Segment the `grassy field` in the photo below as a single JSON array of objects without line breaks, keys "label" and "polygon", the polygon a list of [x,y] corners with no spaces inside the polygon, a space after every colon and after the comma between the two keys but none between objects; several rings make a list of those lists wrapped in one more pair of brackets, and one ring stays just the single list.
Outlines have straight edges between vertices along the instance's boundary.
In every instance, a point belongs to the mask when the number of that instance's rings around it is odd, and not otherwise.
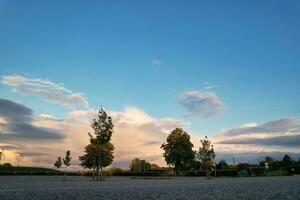
[{"label": "grassy field", "polygon": [[23,166],[19,167],[15,166],[8,166],[0,165],[0,175],[55,175],[62,174],[62,172],[53,169],[37,167],[27,167]]}]

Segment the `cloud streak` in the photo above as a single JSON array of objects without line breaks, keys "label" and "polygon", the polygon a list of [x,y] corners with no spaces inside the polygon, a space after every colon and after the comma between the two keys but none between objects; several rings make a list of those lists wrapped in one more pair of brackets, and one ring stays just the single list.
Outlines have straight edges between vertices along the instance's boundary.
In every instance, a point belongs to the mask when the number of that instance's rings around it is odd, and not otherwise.
[{"label": "cloud streak", "polygon": [[181,95],[179,99],[179,103],[187,110],[188,114],[201,116],[206,118],[214,116],[219,114],[223,112],[225,108],[224,104],[221,100],[215,93],[210,91],[193,90],[191,91],[186,91],[182,94]]},{"label": "cloud streak", "polygon": [[34,122],[32,110],[22,105],[9,100],[4,99],[0,98],[0,116],[3,122],[0,123],[0,138],[1,142],[6,141],[8,142],[24,140],[62,140],[65,136],[55,129],[43,127],[35,126],[32,123]]},{"label": "cloud streak", "polygon": [[219,144],[236,145],[245,145],[258,146],[267,147],[265,146],[274,147],[295,148],[299,147],[300,141],[300,125],[295,118],[287,118],[286,119],[282,119],[268,122],[258,125],[253,124],[253,125],[247,127],[243,127],[231,129],[226,131],[222,133],[217,136]]},{"label": "cloud streak", "polygon": [[24,94],[36,95],[41,96],[48,101],[56,104],[60,104],[70,109],[75,109],[78,107],[87,107],[88,103],[87,99],[83,93],[74,92],[69,89],[65,88],[63,84],[58,84],[45,79],[34,78],[30,78],[18,75],[10,75],[8,76],[4,76],[1,81],[2,83],[11,87],[13,91],[18,92]]}]

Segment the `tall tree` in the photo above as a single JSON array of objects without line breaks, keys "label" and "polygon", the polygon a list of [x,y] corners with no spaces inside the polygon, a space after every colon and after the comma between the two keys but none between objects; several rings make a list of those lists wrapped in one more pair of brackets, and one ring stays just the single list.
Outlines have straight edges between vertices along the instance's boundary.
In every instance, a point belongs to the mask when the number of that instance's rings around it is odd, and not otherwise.
[{"label": "tall tree", "polygon": [[189,164],[194,160],[194,156],[195,156],[193,149],[193,145],[187,132],[180,128],[175,128],[168,136],[166,142],[161,145],[161,147],[164,151],[163,155],[167,164],[169,165],[173,165],[175,166],[175,170],[181,170],[186,169]]},{"label": "tall tree", "polygon": [[213,162],[215,158],[216,154],[215,153],[214,148],[210,141],[208,139],[206,135],[205,137],[202,141],[201,139],[200,141],[202,145],[197,153],[197,155],[198,159],[202,162],[202,166],[206,170],[206,174],[208,178],[209,176],[209,169],[213,166]]},{"label": "tall tree", "polygon": [[103,180],[103,168],[109,166],[112,162],[114,157],[113,154],[114,147],[112,143],[110,143],[111,138],[113,131],[113,125],[111,117],[108,116],[105,110],[101,108],[98,113],[97,118],[93,119],[91,126],[94,132],[93,134],[89,133],[90,139],[90,144],[85,147],[85,155],[78,157],[81,162],[80,165],[85,168],[93,169],[93,180],[94,178],[94,170],[96,173],[97,180],[99,180],[99,173],[100,175],[100,180]]},{"label": "tall tree", "polygon": [[63,158],[63,163],[65,167],[64,174],[65,177],[66,175],[66,173],[67,167],[71,165],[71,161],[72,157],[70,157],[70,153],[72,153],[68,150],[66,153],[65,158]]}]

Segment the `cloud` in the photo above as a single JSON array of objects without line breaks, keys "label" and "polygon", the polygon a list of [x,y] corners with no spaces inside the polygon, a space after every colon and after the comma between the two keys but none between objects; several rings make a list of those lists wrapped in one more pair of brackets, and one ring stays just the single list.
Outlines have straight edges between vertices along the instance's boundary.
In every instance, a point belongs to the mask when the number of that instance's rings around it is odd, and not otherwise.
[{"label": "cloud", "polygon": [[223,112],[225,108],[224,104],[218,96],[213,92],[209,91],[194,90],[192,91],[186,91],[180,96],[179,103],[187,110],[190,115],[198,115],[204,117],[211,117],[219,114]]},{"label": "cloud", "polygon": [[217,135],[216,137],[219,144],[250,146],[272,147],[277,148],[275,147],[282,148],[295,148],[299,147],[300,141],[300,125],[295,118],[287,118],[286,119],[282,119],[268,122],[258,125],[255,123],[249,124],[252,126],[244,126],[237,128],[231,129]]},{"label": "cloud", "polygon": [[[136,107],[126,107],[120,111],[107,111],[112,118],[114,125],[114,132],[112,138],[112,142],[115,147],[114,155],[115,159],[113,165],[120,167],[127,168],[131,160],[136,157],[142,158],[160,165],[165,166],[165,164],[160,146],[165,140],[171,129],[180,126],[180,127],[189,126],[188,122],[179,119],[167,118],[158,119],[151,116],[142,110]],[[35,165],[52,166],[53,161],[59,156],[64,156],[66,149],[71,150],[73,169],[78,169],[78,157],[83,154],[84,147],[89,143],[89,137],[87,133],[93,131],[90,126],[91,121],[97,115],[97,110],[93,109],[72,111],[67,114],[64,118],[56,118],[47,114],[33,115],[31,110],[27,108],[26,112],[33,126],[38,127],[46,127],[52,130],[57,130],[64,133],[65,138],[55,141],[55,146],[50,145],[42,139],[37,143],[33,140],[26,140],[20,137],[17,143],[23,146],[14,150],[23,151],[25,156],[24,163],[31,165]],[[14,145],[16,142],[12,140],[7,140],[5,145]],[[33,154],[33,152],[39,152],[39,154]],[[4,119],[8,122],[7,118]],[[11,160],[14,161],[13,157]],[[21,107],[22,105],[17,105]]]},{"label": "cloud", "polygon": [[151,61],[153,65],[161,65],[162,63],[162,61],[158,59],[152,59],[152,61]]},{"label": "cloud", "polygon": [[254,134],[268,134],[266,133],[275,134],[289,132],[299,131],[300,126],[295,118],[287,118],[286,119],[282,119],[268,122],[260,125],[252,124],[239,128],[237,128],[231,129],[225,132],[225,135],[230,136],[235,136],[249,134],[247,135]]},{"label": "cloud", "polygon": [[63,84],[57,84],[45,79],[34,78],[30,78],[18,75],[10,75],[8,76],[4,76],[1,81],[4,84],[12,87],[13,91],[18,92],[23,94],[38,95],[44,97],[48,101],[53,103],[60,104],[70,109],[76,109],[76,107],[87,107],[88,103],[87,99],[84,94],[85,93],[80,93],[74,92],[69,89],[65,88]]},{"label": "cloud", "polygon": [[[296,159],[300,157],[300,153],[298,153],[287,151],[270,151],[250,152],[232,152],[224,151],[226,152],[219,151],[216,156],[216,160],[220,160],[224,159],[225,160],[229,163],[233,164],[233,162],[238,163],[257,163],[260,161],[264,160],[266,156],[270,156],[275,159],[278,160],[282,160],[283,156],[285,155],[289,155],[294,159]],[[232,160],[234,159],[235,161]]]},{"label": "cloud", "polygon": [[276,146],[295,147],[299,147],[300,141],[300,135],[285,135],[281,136],[277,136],[264,138],[236,138],[224,140],[221,142],[219,143],[224,144],[240,144],[251,145],[270,146]]},{"label": "cloud", "polygon": [[64,135],[57,130],[52,128],[43,127],[35,126],[32,123],[34,122],[32,110],[28,108],[23,105],[16,103],[12,101],[0,98],[0,117],[4,119],[0,126],[0,138],[1,142],[6,141],[10,142],[14,141],[25,140],[60,140],[64,138]]}]

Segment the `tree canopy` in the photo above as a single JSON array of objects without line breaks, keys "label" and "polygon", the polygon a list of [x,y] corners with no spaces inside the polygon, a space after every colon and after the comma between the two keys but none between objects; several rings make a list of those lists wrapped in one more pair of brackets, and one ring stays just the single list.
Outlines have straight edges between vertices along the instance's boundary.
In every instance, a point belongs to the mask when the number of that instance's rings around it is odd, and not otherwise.
[{"label": "tree canopy", "polygon": [[62,165],[62,161],[61,157],[57,157],[59,158],[55,161],[54,165],[58,170]]},{"label": "tree canopy", "polygon": [[216,155],[214,149],[213,145],[211,143],[208,139],[206,135],[205,137],[202,141],[201,139],[200,141],[202,145],[197,153],[197,158],[202,162],[202,166],[203,166],[205,170],[207,170],[212,167],[213,163],[213,159],[214,160]]},{"label": "tree canopy", "polygon": [[138,158],[136,158],[132,160],[130,166],[130,171],[137,172],[144,172],[151,169],[151,163],[150,163],[145,160],[141,160]]},{"label": "tree canopy", "polygon": [[166,142],[161,145],[161,147],[164,151],[163,155],[167,164],[169,165],[173,165],[175,166],[175,170],[182,170],[186,168],[194,159],[195,155],[193,149],[193,145],[187,132],[180,128],[175,128],[168,136]]}]

